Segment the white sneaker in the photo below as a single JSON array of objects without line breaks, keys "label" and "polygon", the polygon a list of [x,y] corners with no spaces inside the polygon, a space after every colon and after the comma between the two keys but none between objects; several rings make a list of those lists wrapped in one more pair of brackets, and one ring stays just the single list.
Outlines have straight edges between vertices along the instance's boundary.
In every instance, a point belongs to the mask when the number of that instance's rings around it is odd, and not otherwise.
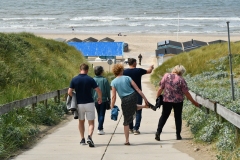
[{"label": "white sneaker", "polygon": [[98,130],[97,134],[98,132],[98,135],[104,135],[106,133],[102,130]]}]

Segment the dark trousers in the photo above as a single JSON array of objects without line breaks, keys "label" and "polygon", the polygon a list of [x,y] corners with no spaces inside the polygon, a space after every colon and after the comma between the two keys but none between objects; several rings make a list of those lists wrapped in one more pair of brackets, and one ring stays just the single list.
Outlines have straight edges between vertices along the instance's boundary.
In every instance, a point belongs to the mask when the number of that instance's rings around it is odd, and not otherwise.
[{"label": "dark trousers", "polygon": [[[136,112],[136,118],[135,127],[133,123],[133,122],[129,124],[129,129],[134,130],[139,130],[142,117],[142,109],[138,110]],[[138,93],[138,100],[137,104],[142,104],[142,98]]]},{"label": "dark trousers", "polygon": [[162,128],[163,128],[171,112],[171,111],[173,107],[174,112],[175,122],[176,130],[176,134],[179,135],[180,135],[182,126],[182,116],[183,102],[177,103],[167,102],[163,102],[162,114],[159,120],[157,131],[160,134],[162,132]]},{"label": "dark trousers", "polygon": [[97,111],[98,119],[98,130],[103,130],[103,125],[105,117],[106,109],[106,102],[102,102],[101,104],[98,104],[98,102],[95,102],[95,107]]}]

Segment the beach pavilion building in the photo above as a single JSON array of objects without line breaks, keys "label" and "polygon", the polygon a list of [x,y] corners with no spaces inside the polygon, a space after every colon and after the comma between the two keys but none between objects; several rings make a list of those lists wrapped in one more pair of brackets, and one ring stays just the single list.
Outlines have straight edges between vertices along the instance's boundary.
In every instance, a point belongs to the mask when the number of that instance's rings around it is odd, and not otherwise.
[{"label": "beach pavilion building", "polygon": [[[112,66],[115,62],[116,64],[116,57],[119,56],[123,57],[123,42],[69,42],[67,43],[71,46],[74,46],[77,50],[81,52],[89,62],[90,63],[94,66],[99,65],[103,66],[105,70],[109,70]],[[112,63],[110,67],[109,64],[107,62],[110,58],[113,62],[113,64]]]}]

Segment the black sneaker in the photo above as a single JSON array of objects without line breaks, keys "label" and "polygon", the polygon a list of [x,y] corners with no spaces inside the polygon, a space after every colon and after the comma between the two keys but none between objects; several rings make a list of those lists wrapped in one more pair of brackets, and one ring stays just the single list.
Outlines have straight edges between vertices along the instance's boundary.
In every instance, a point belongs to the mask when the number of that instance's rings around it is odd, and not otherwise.
[{"label": "black sneaker", "polygon": [[80,145],[86,145],[85,140],[85,138],[82,138],[81,142],[80,140]]},{"label": "black sneaker", "polygon": [[155,134],[155,140],[160,141],[160,135],[157,131]]},{"label": "black sneaker", "polygon": [[87,142],[89,145],[89,147],[95,147],[93,142],[90,136],[88,136]]},{"label": "black sneaker", "polygon": [[181,135],[177,135],[176,137],[178,137],[175,139],[179,140],[183,140],[182,139]]}]

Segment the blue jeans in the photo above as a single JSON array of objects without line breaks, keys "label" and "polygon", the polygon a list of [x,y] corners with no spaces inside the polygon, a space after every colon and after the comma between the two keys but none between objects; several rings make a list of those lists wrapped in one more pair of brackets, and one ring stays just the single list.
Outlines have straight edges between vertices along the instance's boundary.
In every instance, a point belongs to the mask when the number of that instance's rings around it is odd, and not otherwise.
[{"label": "blue jeans", "polygon": [[95,102],[95,107],[97,111],[98,119],[98,130],[103,130],[103,125],[105,117],[106,109],[106,102],[102,102],[101,104],[98,104],[98,102]]},{"label": "blue jeans", "polygon": [[[133,122],[129,124],[129,129],[134,130],[139,130],[142,117],[142,109],[138,110],[136,112],[136,118],[135,127],[133,123]],[[138,93],[138,100],[137,104],[140,104],[141,106],[142,102],[142,98]]]}]

